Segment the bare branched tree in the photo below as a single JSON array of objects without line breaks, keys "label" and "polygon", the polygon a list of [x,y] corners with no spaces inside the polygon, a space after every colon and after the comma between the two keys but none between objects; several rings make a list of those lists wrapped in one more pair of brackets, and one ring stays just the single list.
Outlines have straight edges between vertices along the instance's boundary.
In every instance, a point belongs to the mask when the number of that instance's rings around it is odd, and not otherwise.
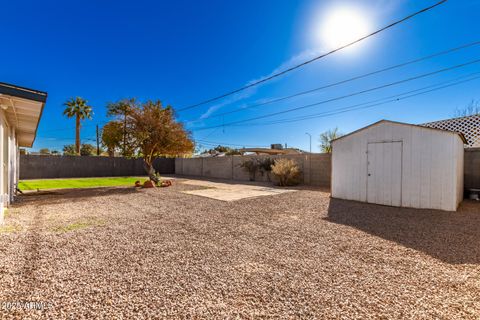
[{"label": "bare branched tree", "polygon": [[480,101],[476,100],[472,100],[467,106],[461,108],[457,108],[455,111],[454,116],[457,117],[464,117],[474,115],[480,115]]}]

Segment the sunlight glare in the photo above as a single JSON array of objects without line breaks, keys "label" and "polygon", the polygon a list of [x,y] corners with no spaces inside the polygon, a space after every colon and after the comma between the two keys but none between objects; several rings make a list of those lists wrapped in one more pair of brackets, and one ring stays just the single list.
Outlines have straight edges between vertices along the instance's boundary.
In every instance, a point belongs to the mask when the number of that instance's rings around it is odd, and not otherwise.
[{"label": "sunlight glare", "polygon": [[320,40],[327,49],[334,49],[352,42],[366,35],[372,31],[366,15],[360,10],[356,8],[344,7],[338,7],[327,11],[324,17],[321,21],[318,31]]}]

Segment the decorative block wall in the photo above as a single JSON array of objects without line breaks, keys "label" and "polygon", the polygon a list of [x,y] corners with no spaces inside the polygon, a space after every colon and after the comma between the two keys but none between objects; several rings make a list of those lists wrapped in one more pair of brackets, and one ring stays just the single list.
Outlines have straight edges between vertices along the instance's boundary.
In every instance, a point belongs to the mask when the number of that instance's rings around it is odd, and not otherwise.
[{"label": "decorative block wall", "polygon": [[476,148],[480,147],[480,115],[475,115],[471,116],[450,119],[427,123],[421,124],[421,126],[457,132],[463,134],[468,142],[467,148]]}]

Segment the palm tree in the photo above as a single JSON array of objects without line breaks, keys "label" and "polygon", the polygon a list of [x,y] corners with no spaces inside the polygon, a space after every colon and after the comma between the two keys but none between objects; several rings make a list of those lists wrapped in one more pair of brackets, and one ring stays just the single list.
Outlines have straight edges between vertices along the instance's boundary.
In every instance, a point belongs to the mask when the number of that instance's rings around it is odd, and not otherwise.
[{"label": "palm tree", "polygon": [[92,107],[88,105],[86,100],[80,97],[73,98],[73,97],[64,103],[65,109],[63,113],[65,115],[69,118],[76,117],[76,131],[75,150],[77,154],[80,154],[80,134],[81,120],[88,119],[92,119],[93,112],[92,111]]},{"label": "palm tree", "polygon": [[332,148],[331,141],[338,138],[342,136],[343,134],[338,132],[338,128],[334,128],[333,130],[329,130],[324,132],[320,135],[320,148],[323,153],[330,153],[332,152]]}]

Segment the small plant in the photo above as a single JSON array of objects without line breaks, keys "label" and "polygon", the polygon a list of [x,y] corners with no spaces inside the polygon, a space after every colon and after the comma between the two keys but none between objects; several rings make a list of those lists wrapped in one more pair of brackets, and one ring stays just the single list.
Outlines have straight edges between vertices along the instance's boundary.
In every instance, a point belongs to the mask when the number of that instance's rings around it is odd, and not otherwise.
[{"label": "small plant", "polygon": [[301,171],[297,163],[293,160],[283,158],[275,160],[272,166],[272,172],[277,179],[280,186],[289,186],[298,184]]},{"label": "small plant", "polygon": [[250,176],[249,180],[251,181],[255,181],[256,172],[259,170],[260,166],[259,167],[259,162],[257,159],[253,158],[245,160],[239,165],[243,169],[250,174]]},{"label": "small plant", "polygon": [[87,228],[106,225],[104,224],[106,223],[102,220],[90,219],[89,220],[79,221],[66,225],[56,226],[58,227],[54,227],[50,230],[57,232],[69,232]]},{"label": "small plant", "polygon": [[268,158],[260,159],[258,160],[259,170],[262,175],[262,177],[265,173],[267,176],[268,181],[271,181],[270,176],[270,172],[272,171],[272,167],[274,164],[274,160],[270,158],[266,157]]},{"label": "small plant", "polygon": [[13,233],[21,230],[21,228],[20,226],[10,225],[3,225],[5,226],[0,226],[0,234],[5,233]]},{"label": "small plant", "polygon": [[324,132],[320,135],[320,148],[323,154],[324,153],[331,153],[332,151],[332,146],[331,142],[336,139],[344,135],[338,131],[338,128],[334,128],[333,130],[329,130]]}]

